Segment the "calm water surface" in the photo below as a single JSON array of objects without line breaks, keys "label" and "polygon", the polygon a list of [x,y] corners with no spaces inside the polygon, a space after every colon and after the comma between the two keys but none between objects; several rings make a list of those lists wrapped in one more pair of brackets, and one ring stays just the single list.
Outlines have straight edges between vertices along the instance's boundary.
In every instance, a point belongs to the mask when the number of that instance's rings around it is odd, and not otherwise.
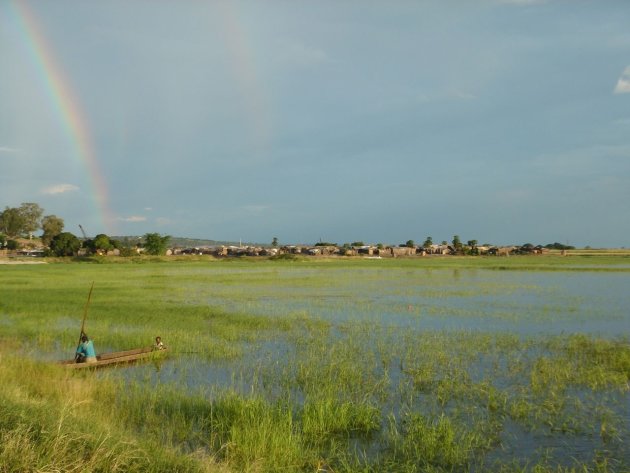
[{"label": "calm water surface", "polygon": [[538,333],[552,334],[581,332],[603,336],[616,336],[630,332],[630,272],[578,271],[507,271],[468,269],[333,269],[324,273],[321,269],[282,269],[264,277],[272,278],[273,284],[244,284],[236,289],[233,284],[216,284],[204,299],[205,303],[232,311],[241,311],[272,316],[303,314],[335,322],[359,320],[385,325],[422,327],[433,329],[466,329],[486,331],[507,331],[530,335]]}]

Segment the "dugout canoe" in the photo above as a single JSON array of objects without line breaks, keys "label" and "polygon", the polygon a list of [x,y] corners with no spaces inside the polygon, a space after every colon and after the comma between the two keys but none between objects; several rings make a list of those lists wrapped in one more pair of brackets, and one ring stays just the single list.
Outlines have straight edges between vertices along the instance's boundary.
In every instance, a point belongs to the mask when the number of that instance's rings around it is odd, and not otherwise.
[{"label": "dugout canoe", "polygon": [[161,350],[157,350],[152,347],[143,347],[145,348],[134,349],[125,351],[106,353],[97,356],[97,363],[76,363],[74,359],[60,362],[61,364],[70,369],[95,368],[112,365],[128,363],[134,362],[138,360],[160,358],[165,355],[168,350],[165,348]]}]

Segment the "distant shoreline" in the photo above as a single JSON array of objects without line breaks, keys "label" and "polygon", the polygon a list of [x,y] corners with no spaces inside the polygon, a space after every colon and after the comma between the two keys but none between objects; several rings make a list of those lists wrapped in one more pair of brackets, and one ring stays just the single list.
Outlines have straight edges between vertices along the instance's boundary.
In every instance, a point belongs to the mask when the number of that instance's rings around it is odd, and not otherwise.
[{"label": "distant shoreline", "polygon": [[44,261],[38,261],[26,260],[18,259],[18,260],[10,258],[2,257],[0,257],[0,265],[18,265],[39,264],[48,264],[48,262]]}]

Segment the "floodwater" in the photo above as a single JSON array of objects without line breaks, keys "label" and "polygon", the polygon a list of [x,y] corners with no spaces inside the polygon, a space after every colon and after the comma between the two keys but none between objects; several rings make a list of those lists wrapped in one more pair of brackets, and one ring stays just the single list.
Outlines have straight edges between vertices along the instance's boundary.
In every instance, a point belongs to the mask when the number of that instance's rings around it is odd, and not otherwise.
[{"label": "floodwater", "polygon": [[237,289],[232,285],[215,285],[203,302],[226,310],[273,316],[301,314],[334,322],[364,321],[381,325],[407,326],[430,329],[446,329],[492,331],[506,331],[527,335],[538,334],[585,333],[608,337],[630,333],[630,272],[582,271],[511,271],[468,269],[346,269],[326,271],[326,277],[322,280],[322,269],[281,269],[274,272],[274,285],[245,284]]},{"label": "floodwater", "polygon": [[[328,321],[333,328],[354,323],[402,332],[408,329],[415,332],[430,331],[499,334],[506,333],[528,338],[580,333],[602,338],[617,339],[630,337],[630,271],[536,271],[468,269],[368,268],[307,268],[284,266],[277,268],[233,268],[227,267],[195,269],[202,276],[198,284],[190,274],[185,303],[208,305],[229,312],[247,313],[270,317],[297,317]],[[267,341],[252,347],[241,360],[216,362],[190,357],[174,357],[156,365],[140,365],[116,372],[125,378],[148,380],[152,383],[177,383],[193,390],[199,388],[231,388],[246,394],[256,385],[256,368],[266,363],[282,363],[299,355],[290,341],[278,335],[279,339]],[[486,462],[520,460],[525,464],[545,454],[556,464],[571,465],[574,460],[586,463],[594,461],[599,452],[611,449],[591,430],[567,435],[537,430],[530,431],[507,419],[503,427],[501,446],[484,457]],[[595,396],[591,402],[593,409],[609,409],[619,420],[620,437],[627,440],[630,429],[630,392],[585,392],[576,393],[576,399],[586,402],[584,396]],[[630,453],[618,444],[607,454],[621,465],[630,466]],[[391,399],[398,399],[394,391],[405,375],[400,369],[391,366]],[[399,405],[381,405],[384,411],[396,412]],[[511,382],[508,377],[493,383]],[[478,365],[471,370],[483,370]],[[524,352],[523,357],[535,356]],[[368,451],[373,446],[364,444]]]}]

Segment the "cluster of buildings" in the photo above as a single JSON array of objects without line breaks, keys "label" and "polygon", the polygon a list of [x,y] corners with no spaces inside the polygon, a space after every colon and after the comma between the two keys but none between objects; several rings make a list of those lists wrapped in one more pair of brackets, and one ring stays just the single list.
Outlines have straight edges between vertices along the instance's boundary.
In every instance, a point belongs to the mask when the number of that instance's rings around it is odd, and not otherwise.
[{"label": "cluster of buildings", "polygon": [[172,248],[167,251],[167,255],[211,255],[217,257],[299,255],[310,256],[353,256],[376,257],[402,257],[436,255],[450,255],[463,254],[509,256],[511,254],[546,254],[549,250],[541,246],[528,245],[499,247],[495,246],[477,246],[473,248],[465,246],[459,249],[451,245],[439,245],[435,244],[428,247],[414,246],[375,246],[371,245],[357,246],[333,246],[309,245],[299,246],[295,245],[276,247],[248,246],[210,246],[186,248]]},{"label": "cluster of buildings", "polygon": [[[345,256],[352,256],[380,258],[405,257],[436,255],[484,255],[507,256],[517,254],[544,254],[550,251],[545,247],[528,244],[521,246],[478,246],[472,247],[464,245],[458,248],[448,244],[434,244],[428,247],[418,246],[397,246],[371,245],[353,246],[347,245],[341,246],[321,245],[292,245],[275,247],[263,246],[229,246],[223,245],[191,247],[172,247],[167,250],[165,255],[208,255],[216,257],[239,257],[243,256],[258,257],[269,257],[285,255],[298,255],[320,257]],[[46,255],[45,248],[25,248],[17,250],[16,255],[21,256],[39,257]],[[108,250],[96,250],[96,254],[103,256],[120,256],[121,252],[118,248]],[[81,248],[77,256],[89,256],[89,251],[85,248]],[[140,254],[144,253],[144,248],[137,247],[133,249],[133,254]],[[1,250],[0,254],[8,254],[7,250]]]}]

